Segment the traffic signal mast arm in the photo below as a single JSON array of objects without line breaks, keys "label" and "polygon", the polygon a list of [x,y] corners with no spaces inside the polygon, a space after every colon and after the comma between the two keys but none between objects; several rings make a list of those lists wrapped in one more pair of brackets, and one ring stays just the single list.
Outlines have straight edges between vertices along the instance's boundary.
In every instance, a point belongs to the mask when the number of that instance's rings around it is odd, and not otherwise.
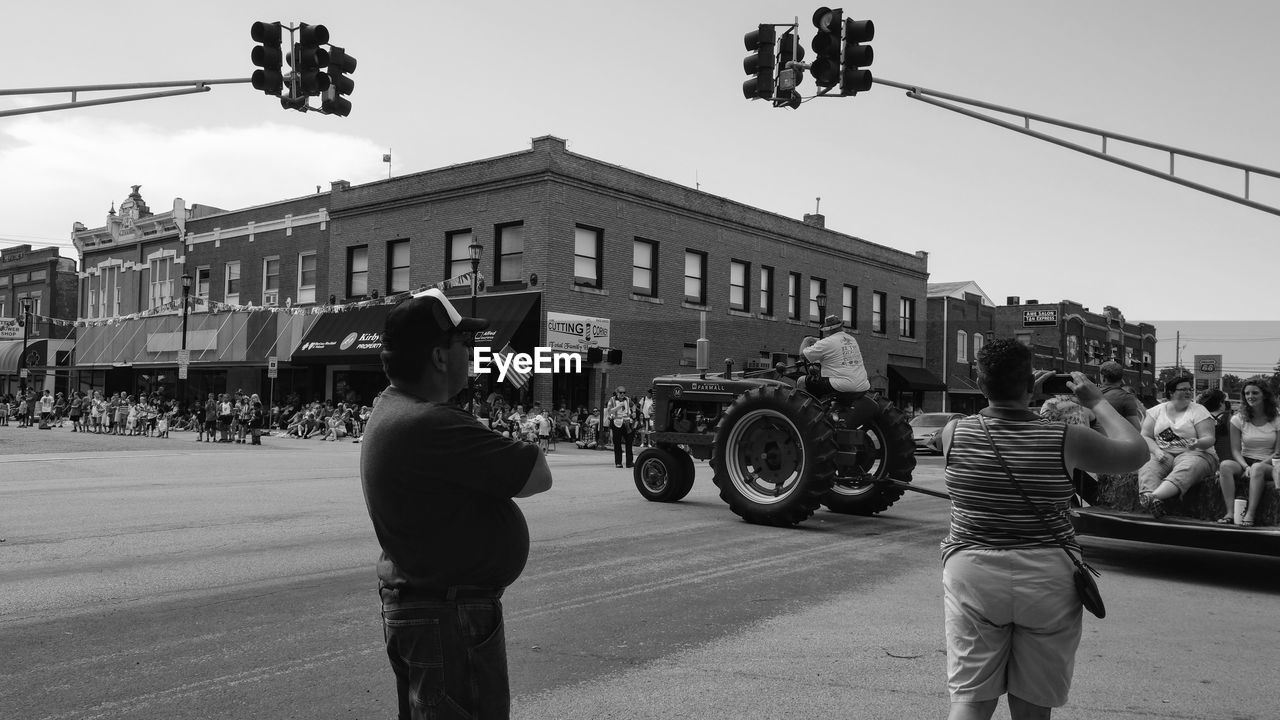
[{"label": "traffic signal mast arm", "polygon": [[[906,90],[908,97],[1054,144],[1106,161],[1268,213],[1280,215],[1280,208],[1250,199],[1250,181],[1253,174],[1280,179],[1280,172],[1138,138],[960,96],[876,77],[874,83]],[[1175,160],[1178,156],[1243,172],[1243,194],[1234,193],[1176,176]],[[1109,140],[1156,150],[1168,154],[1169,162],[1167,172],[1108,154]],[[1031,129],[1032,120],[1100,138],[1100,150]],[[1023,120],[1021,125],[979,112],[963,105],[1019,117]]]},{"label": "traffic signal mast arm", "polygon": [[[245,78],[227,79],[165,81],[153,82],[89,85],[10,89],[0,89],[0,96],[35,95],[40,94],[71,93],[72,102],[44,105],[0,111],[0,117],[4,117],[110,104],[207,92],[211,90],[211,85],[218,84],[249,83],[251,79]],[[132,90],[164,87],[180,87],[184,89],[84,100],[77,100],[77,93],[90,92],[124,90]]]}]

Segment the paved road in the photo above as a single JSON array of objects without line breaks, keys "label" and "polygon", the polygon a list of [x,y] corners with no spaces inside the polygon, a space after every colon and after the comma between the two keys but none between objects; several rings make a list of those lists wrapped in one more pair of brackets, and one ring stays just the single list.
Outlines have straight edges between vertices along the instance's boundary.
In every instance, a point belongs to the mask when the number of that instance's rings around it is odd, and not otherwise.
[{"label": "paved road", "polygon": [[[84,436],[0,427],[0,645],[0,718],[26,720],[109,718],[390,718],[392,687],[380,641],[372,565],[376,550],[354,474],[360,445],[268,438],[263,447],[193,443],[189,434],[160,439]],[[534,537],[530,565],[505,599],[516,718],[604,718],[941,717],[945,712],[937,543],[945,528],[946,504],[912,494],[873,520],[822,513],[796,530],[762,528],[739,522],[716,497],[704,463],[688,501],[672,505],[646,503],[605,453],[561,450],[550,457],[558,483],[552,492],[522,501]],[[1087,619],[1072,703],[1059,718],[1273,718],[1280,561],[1094,541],[1089,543],[1112,614],[1105,620]],[[938,486],[937,458],[923,460],[918,482]]]}]

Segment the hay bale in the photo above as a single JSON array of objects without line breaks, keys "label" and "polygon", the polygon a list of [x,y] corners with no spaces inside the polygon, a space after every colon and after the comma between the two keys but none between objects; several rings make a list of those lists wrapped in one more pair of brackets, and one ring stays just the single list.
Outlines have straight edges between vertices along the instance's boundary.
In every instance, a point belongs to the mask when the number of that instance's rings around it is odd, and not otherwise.
[{"label": "hay bale", "polygon": [[[1165,501],[1168,515],[1203,520],[1215,520],[1227,514],[1216,474],[1194,486],[1179,500]],[[1097,504],[1122,511],[1139,511],[1137,472],[1116,475],[1102,474],[1098,476]],[[1260,512],[1255,513],[1256,525],[1280,526],[1280,494],[1273,483],[1267,483],[1262,496]],[[1236,497],[1248,498],[1248,481],[1237,481]]]}]

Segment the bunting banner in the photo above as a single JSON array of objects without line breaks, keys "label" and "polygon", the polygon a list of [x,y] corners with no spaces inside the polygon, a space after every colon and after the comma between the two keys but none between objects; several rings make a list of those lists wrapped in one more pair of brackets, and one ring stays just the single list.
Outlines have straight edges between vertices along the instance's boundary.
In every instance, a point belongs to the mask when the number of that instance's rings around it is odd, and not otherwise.
[{"label": "bunting banner", "polygon": [[[377,305],[393,305],[431,288],[444,290],[461,287],[470,287],[474,273],[468,272],[461,275],[413,290],[380,298],[376,297],[353,302],[293,307],[291,298],[282,306],[255,306],[251,302],[245,305],[231,304],[215,301],[199,296],[190,296],[187,301],[194,307],[201,306],[211,313],[264,312],[292,315],[318,315],[352,311]],[[150,309],[127,315],[104,318],[68,320],[31,313],[32,322],[41,322],[60,327],[88,327],[115,326],[129,321],[169,314],[182,310],[183,299],[177,298]],[[478,287],[484,287],[484,275],[476,272],[475,277]]]}]

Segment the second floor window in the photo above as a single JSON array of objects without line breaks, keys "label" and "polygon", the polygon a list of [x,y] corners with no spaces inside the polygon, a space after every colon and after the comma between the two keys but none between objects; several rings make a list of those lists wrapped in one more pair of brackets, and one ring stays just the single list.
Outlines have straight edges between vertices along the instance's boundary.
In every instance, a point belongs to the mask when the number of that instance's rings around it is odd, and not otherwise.
[{"label": "second floor window", "polygon": [[312,303],[316,302],[317,278],[316,253],[314,251],[299,254],[298,271],[298,293],[297,302],[301,304],[306,303]]},{"label": "second floor window", "polygon": [[226,262],[225,270],[224,301],[230,304],[238,304],[239,300],[241,271],[240,261]]},{"label": "second floor window", "polygon": [[853,286],[845,285],[842,288],[842,320],[846,328],[857,329],[857,317],[856,313],[857,303],[857,287]]},{"label": "second floor window", "polygon": [[470,229],[451,232],[446,235],[446,278],[455,278],[472,271],[469,246],[473,243],[474,235]]},{"label": "second floor window", "polygon": [[750,265],[746,262],[733,260],[730,267],[730,288],[729,305],[730,309],[741,311],[748,311]]},{"label": "second floor window", "polygon": [[707,258],[706,253],[690,250],[686,250],[685,267],[684,297],[685,301],[693,304],[706,305],[706,280]]},{"label": "second floor window", "polygon": [[899,331],[900,337],[909,338],[913,338],[916,336],[915,329],[915,307],[916,303],[914,299],[904,297],[900,299],[900,310],[899,314],[900,322],[900,326]]},{"label": "second floor window", "polygon": [[410,290],[410,241],[406,239],[392,242],[388,244],[388,267],[386,289],[387,295],[403,292]]},{"label": "second floor window", "polygon": [[759,284],[759,306],[761,314],[765,316],[771,316],[774,314],[773,299],[773,280],[774,268],[762,265],[760,269]]},{"label": "second floor window", "polygon": [[872,297],[871,319],[872,325],[872,331],[878,333],[886,333],[885,305],[887,298],[886,293],[878,291],[874,291]]},{"label": "second floor window", "polygon": [[522,224],[502,225],[496,228],[496,271],[495,283],[506,283],[523,282],[524,229]]},{"label": "second floor window", "polygon": [[99,317],[112,317],[120,315],[121,309],[121,295],[119,286],[120,266],[101,267],[100,274],[100,292],[98,298],[100,310]]},{"label": "second floor window", "polygon": [[367,295],[369,290],[368,281],[368,246],[356,246],[347,248],[347,280],[346,297],[351,298]]},{"label": "second floor window", "polygon": [[787,315],[789,319],[796,320],[800,319],[800,299],[799,295],[801,278],[799,273],[791,272],[788,276],[788,304]]},{"label": "second floor window", "polygon": [[657,279],[656,275],[658,248],[657,242],[636,238],[633,242],[633,269],[632,292],[638,295],[653,297],[657,297]]},{"label": "second floor window", "polygon": [[957,362],[968,362],[968,357],[967,350],[968,340],[967,333],[963,330],[958,330],[956,337],[956,358]]},{"label": "second floor window", "polygon": [[972,356],[975,362],[976,361],[981,350],[982,350],[984,343],[984,337],[982,333],[975,333],[973,336],[973,352]]},{"label": "second floor window", "polygon": [[263,259],[263,305],[280,305],[280,260],[277,256]]},{"label": "second floor window", "polygon": [[573,277],[575,285],[594,288],[602,287],[601,276],[603,233],[601,229],[582,226],[577,226],[575,230],[574,260]]},{"label": "second floor window", "polygon": [[[821,278],[811,278],[809,292],[809,316],[810,320],[821,323],[824,317],[826,298],[826,281]],[[823,304],[820,308],[819,296],[822,296],[821,300]]]},{"label": "second floor window", "polygon": [[162,306],[174,299],[174,257],[155,259],[150,262],[150,301],[148,307],[154,309]]}]

